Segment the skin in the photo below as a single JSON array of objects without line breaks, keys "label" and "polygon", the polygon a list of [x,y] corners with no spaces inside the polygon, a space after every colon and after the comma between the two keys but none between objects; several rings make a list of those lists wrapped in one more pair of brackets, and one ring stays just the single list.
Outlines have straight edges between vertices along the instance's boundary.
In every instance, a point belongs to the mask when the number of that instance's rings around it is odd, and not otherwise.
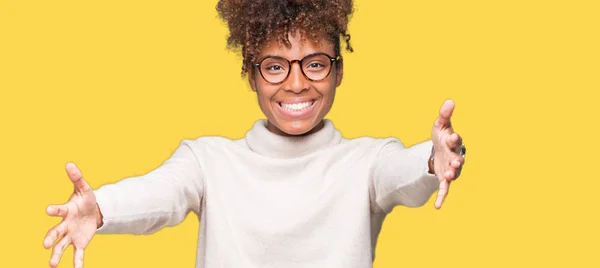
[{"label": "skin", "polygon": [[[268,120],[268,128],[271,132],[281,135],[305,135],[317,131],[323,127],[323,119],[330,110],[333,104],[336,88],[341,84],[343,73],[343,65],[337,64],[325,81],[311,82],[303,76],[297,64],[293,65],[290,75],[284,83],[277,85],[272,85],[263,80],[261,76],[253,71],[249,75],[249,83],[257,95],[259,105]],[[96,198],[89,184],[84,180],[81,172],[74,163],[67,163],[66,172],[75,189],[67,203],[47,206],[46,212],[49,216],[62,217],[62,222],[49,230],[43,242],[43,246],[47,249],[52,248],[52,255],[50,261],[50,267],[57,266],[65,249],[72,244],[74,249],[74,267],[83,267],[83,259],[84,251],[99,227],[103,225],[101,212],[96,202]],[[462,139],[454,130],[450,121],[455,105],[452,100],[447,100],[442,105],[438,116],[435,120],[432,129],[431,136],[434,147],[435,160],[434,167],[435,173],[440,182],[440,187],[434,205],[437,210],[441,207],[448,193],[450,183],[459,177],[465,159],[459,155]],[[308,40],[303,41],[297,36],[290,36],[291,47],[287,48],[276,43],[268,43],[260,56],[273,55],[283,56],[289,60],[302,58],[306,55],[316,52],[324,52],[334,56],[333,43],[322,40],[322,46],[318,46]],[[291,119],[278,111],[278,102],[301,98],[316,99],[315,107],[312,112],[300,119]]]},{"label": "skin", "polygon": [[[333,106],[336,88],[341,84],[343,76],[343,60],[333,64],[330,74],[323,80],[315,82],[306,79],[301,70],[299,64],[293,64],[288,77],[283,83],[275,85],[271,84],[264,80],[258,71],[253,67],[249,73],[249,82],[252,89],[257,95],[259,106],[269,121],[267,127],[271,132],[281,135],[305,135],[317,131],[323,127],[323,119]],[[310,54],[321,52],[335,57],[333,42],[322,41],[320,46],[309,40],[303,42],[300,33],[288,35],[291,46],[289,48],[277,42],[268,43],[261,51],[257,58],[262,59],[268,56],[279,56],[290,60],[299,60]],[[291,103],[304,100],[315,100],[314,107],[309,115],[299,118],[291,118],[282,113],[279,102]]]}]

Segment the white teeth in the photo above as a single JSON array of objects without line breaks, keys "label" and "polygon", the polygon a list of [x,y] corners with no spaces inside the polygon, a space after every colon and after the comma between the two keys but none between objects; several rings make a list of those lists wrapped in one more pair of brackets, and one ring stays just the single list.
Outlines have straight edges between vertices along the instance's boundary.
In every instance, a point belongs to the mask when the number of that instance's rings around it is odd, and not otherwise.
[{"label": "white teeth", "polygon": [[307,101],[309,102],[295,103],[291,104],[287,103],[280,103],[281,107],[287,110],[296,112],[299,111],[303,110],[309,107],[313,104],[313,101]]}]

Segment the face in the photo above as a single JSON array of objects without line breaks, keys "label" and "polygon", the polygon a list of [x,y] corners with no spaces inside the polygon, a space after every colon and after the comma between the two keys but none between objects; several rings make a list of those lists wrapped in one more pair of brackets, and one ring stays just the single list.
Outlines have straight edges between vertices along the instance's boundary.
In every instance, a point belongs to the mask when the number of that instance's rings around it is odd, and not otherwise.
[{"label": "face", "polygon": [[[320,40],[319,46],[310,40],[302,40],[300,35],[290,35],[289,40],[291,44],[289,48],[275,41],[268,44],[261,50],[261,54],[257,57],[258,61],[268,58],[261,67],[253,67],[249,73],[249,81],[253,91],[257,93],[259,105],[268,120],[268,128],[271,132],[281,135],[304,135],[317,131],[323,127],[323,119],[330,110],[333,103],[336,89],[341,83],[343,71],[342,61],[330,62],[324,62],[323,59],[328,60],[328,57],[321,57],[314,60],[306,60],[302,64],[307,75],[314,76],[323,65],[329,64],[330,72],[324,79],[317,81],[312,81],[303,74],[300,64],[296,62],[290,66],[282,65],[282,60],[270,60],[274,57],[280,57],[289,61],[300,60],[316,53],[324,53],[331,57],[335,57],[334,44],[326,39]],[[260,72],[271,77],[284,77],[289,68],[289,75],[281,82],[277,84],[270,83],[264,79]]]}]

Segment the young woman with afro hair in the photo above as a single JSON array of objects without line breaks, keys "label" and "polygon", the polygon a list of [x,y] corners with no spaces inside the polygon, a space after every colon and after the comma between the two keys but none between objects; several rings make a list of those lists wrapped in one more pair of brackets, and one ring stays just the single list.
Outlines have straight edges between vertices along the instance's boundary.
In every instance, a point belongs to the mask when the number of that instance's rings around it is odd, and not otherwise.
[{"label": "young woman with afro hair", "polygon": [[385,217],[396,206],[418,207],[424,205],[437,190],[435,207],[440,208],[450,183],[458,177],[464,162],[464,147],[461,137],[453,131],[450,120],[455,104],[449,100],[444,103],[432,128],[431,139],[407,148],[397,139],[364,137],[346,140],[326,117],[332,106],[336,90],[343,78],[342,45],[352,52],[347,26],[353,10],[353,1],[346,0],[221,0],[216,7],[219,15],[227,23],[230,33],[227,41],[230,49],[241,50],[243,59],[241,68],[257,98],[266,120],[257,120],[242,139],[232,140],[221,137],[201,137],[194,140],[185,140],[163,164],[147,174],[129,178],[92,190],[73,163],[67,163],[66,171],[74,186],[74,193],[67,203],[47,206],[47,215],[63,217],[63,221],[49,230],[43,246],[52,249],[50,267],[57,266],[64,250],[72,244],[75,250],[74,259],[75,267],[82,267],[84,250],[95,234],[151,234],[165,227],[180,224],[189,212],[194,212],[200,220],[196,268],[294,268],[298,267],[363,268],[372,266],[377,239]]}]

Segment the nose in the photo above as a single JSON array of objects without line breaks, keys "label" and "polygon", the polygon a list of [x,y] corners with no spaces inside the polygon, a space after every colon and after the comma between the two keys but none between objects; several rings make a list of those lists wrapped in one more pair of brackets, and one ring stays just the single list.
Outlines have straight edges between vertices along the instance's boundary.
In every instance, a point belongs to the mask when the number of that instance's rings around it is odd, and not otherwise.
[{"label": "nose", "polygon": [[288,78],[284,86],[284,90],[292,92],[298,94],[306,90],[308,90],[309,86],[309,82],[303,74],[301,69],[300,62],[293,62],[290,68],[290,73]]}]

